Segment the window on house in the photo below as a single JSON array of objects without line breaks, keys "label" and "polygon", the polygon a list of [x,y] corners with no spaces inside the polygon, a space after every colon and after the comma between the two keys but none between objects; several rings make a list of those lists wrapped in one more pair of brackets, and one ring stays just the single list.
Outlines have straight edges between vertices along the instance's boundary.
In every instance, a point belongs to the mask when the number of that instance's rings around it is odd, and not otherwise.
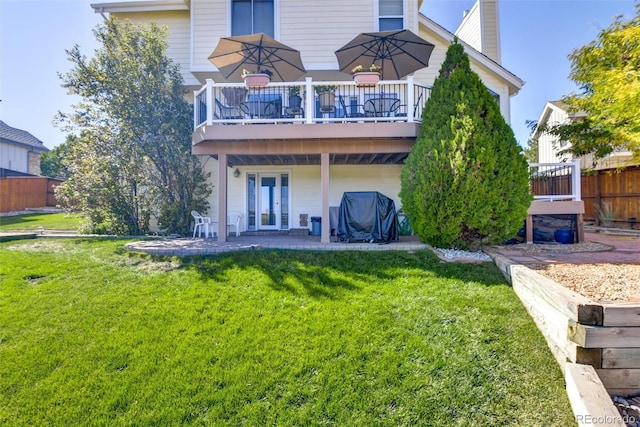
[{"label": "window on house", "polygon": [[274,38],[274,0],[232,0],[232,36],[244,35],[262,32]]},{"label": "window on house", "polygon": [[379,0],[379,31],[402,29],[404,28],[403,3],[404,0]]}]

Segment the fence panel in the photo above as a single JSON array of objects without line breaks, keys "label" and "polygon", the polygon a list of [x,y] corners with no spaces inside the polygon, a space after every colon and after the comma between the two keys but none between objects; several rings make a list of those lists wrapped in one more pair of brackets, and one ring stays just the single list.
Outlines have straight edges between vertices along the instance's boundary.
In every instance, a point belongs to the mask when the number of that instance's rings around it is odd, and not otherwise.
[{"label": "fence panel", "polygon": [[582,197],[585,202],[585,220],[598,220],[598,214],[596,206],[603,206],[606,202],[616,215],[615,226],[624,227],[632,225],[629,218],[640,219],[640,166],[633,166],[620,171],[614,169],[597,171],[592,174],[582,176]]},{"label": "fence panel", "polygon": [[0,179],[0,212],[20,211],[29,208],[39,208],[49,206],[56,206],[55,196],[53,193],[53,187],[63,181],[42,177],[8,177]]}]

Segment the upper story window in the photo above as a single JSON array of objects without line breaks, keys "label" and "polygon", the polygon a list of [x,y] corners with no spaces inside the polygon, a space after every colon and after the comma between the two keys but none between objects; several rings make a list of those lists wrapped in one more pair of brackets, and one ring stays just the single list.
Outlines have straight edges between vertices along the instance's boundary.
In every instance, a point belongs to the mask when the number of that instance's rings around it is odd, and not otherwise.
[{"label": "upper story window", "polygon": [[232,0],[232,36],[246,35],[261,32],[275,38],[274,31],[274,0]]},{"label": "upper story window", "polygon": [[405,0],[379,0],[379,31],[393,30],[405,28],[404,24],[403,1]]}]

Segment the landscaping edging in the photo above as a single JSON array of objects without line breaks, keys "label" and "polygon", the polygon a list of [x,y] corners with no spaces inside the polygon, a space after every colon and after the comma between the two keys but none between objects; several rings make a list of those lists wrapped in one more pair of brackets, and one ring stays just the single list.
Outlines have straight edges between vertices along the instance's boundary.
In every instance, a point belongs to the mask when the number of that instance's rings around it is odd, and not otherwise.
[{"label": "landscaping edging", "polygon": [[610,422],[606,425],[624,425],[609,395],[629,396],[640,393],[640,303],[604,303],[593,301],[566,288],[544,276],[499,254],[490,254],[497,266],[511,285],[545,338],[554,356],[564,371],[567,390],[577,421],[604,417]]}]

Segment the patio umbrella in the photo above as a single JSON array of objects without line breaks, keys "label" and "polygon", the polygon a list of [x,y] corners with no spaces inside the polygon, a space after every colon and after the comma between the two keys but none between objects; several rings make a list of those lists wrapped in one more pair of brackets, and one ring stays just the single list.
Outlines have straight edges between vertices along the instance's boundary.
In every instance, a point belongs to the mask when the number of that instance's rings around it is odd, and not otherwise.
[{"label": "patio umbrella", "polygon": [[221,38],[215,49],[208,58],[219,70],[227,80],[241,82],[243,68],[253,73],[265,70],[269,70],[272,74],[271,80],[278,81],[294,81],[306,73],[300,57],[300,52],[262,33],[241,36]]},{"label": "patio umbrella", "polygon": [[435,46],[408,30],[392,30],[379,32],[361,33],[344,46],[334,52],[339,62],[339,71],[348,72],[358,65],[362,65],[366,70],[372,63],[382,67],[382,77],[391,80],[401,78],[415,71],[428,66],[428,61]]}]

